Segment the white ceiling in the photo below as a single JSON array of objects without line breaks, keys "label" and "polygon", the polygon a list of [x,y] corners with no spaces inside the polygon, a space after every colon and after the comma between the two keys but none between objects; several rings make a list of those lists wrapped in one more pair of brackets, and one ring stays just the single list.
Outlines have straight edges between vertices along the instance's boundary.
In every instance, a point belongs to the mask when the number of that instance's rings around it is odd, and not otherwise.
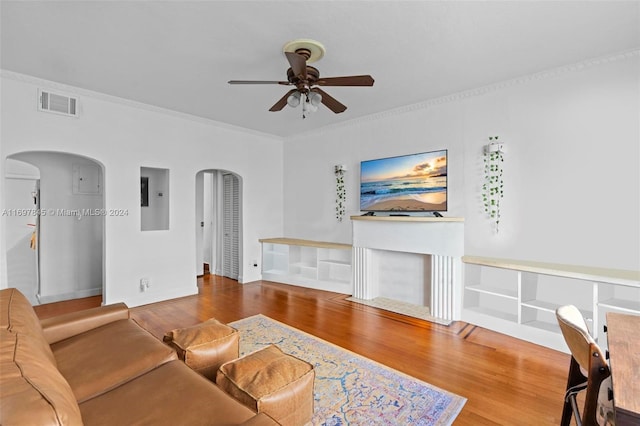
[{"label": "white ceiling", "polygon": [[[640,2],[632,1],[299,1],[1,1],[1,68],[271,134],[286,137],[333,124],[564,65],[640,47]],[[374,87],[329,87],[325,90],[349,108],[337,116],[324,107],[303,121],[300,108],[269,113],[268,109],[290,88],[278,85],[228,86],[229,79],[285,80],[288,64],[281,50],[286,41],[310,37],[323,43],[328,51],[323,59],[314,64],[324,77],[371,73],[375,80]]]}]

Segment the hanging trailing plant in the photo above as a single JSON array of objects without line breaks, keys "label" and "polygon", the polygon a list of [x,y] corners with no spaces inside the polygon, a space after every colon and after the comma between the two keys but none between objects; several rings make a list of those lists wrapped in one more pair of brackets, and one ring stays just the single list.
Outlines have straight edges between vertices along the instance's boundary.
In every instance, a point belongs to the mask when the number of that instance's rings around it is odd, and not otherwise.
[{"label": "hanging trailing plant", "polygon": [[341,165],[335,165],[336,187],[336,218],[340,223],[345,215],[346,193],[344,179],[345,168]]},{"label": "hanging trailing plant", "polygon": [[489,136],[490,144],[485,147],[484,154],[484,183],[482,187],[482,194],[485,211],[495,224],[496,234],[499,230],[500,220],[501,219],[500,204],[504,194],[503,168],[502,167],[504,160],[502,145],[498,143],[498,136]]}]

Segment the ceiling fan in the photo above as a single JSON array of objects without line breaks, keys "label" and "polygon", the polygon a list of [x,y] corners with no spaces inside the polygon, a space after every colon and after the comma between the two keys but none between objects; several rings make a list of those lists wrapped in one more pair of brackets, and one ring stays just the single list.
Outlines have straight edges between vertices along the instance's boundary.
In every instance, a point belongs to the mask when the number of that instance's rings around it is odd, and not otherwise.
[{"label": "ceiling fan", "polygon": [[310,112],[316,111],[320,102],[336,114],[346,111],[347,107],[324,91],[318,86],[373,86],[374,80],[370,75],[366,75],[331,77],[321,77],[318,69],[306,64],[314,62],[322,58],[325,52],[324,46],[315,40],[305,39],[299,39],[286,43],[283,49],[285,55],[290,65],[287,71],[287,81],[263,81],[241,80],[230,80],[228,84],[277,84],[296,87],[288,92],[268,110],[273,112],[282,110],[287,103],[292,108],[302,104],[303,118]]}]

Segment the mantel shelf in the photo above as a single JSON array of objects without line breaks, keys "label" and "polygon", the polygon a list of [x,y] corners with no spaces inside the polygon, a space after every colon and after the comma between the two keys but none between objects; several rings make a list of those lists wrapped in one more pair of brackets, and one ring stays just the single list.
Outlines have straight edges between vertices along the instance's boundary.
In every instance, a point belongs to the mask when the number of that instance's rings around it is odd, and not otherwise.
[{"label": "mantel shelf", "polygon": [[456,217],[438,217],[416,216],[351,216],[350,218],[351,220],[374,221],[381,221],[404,222],[464,222],[464,218]]}]

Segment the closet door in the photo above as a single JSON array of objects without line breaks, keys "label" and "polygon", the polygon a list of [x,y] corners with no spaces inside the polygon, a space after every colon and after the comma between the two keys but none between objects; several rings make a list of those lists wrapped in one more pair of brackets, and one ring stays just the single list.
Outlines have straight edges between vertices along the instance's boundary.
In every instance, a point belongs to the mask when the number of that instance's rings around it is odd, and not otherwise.
[{"label": "closet door", "polygon": [[239,275],[239,218],[240,214],[239,209],[239,182],[237,176],[230,174],[224,174],[223,177],[223,270],[223,276],[237,280]]}]

